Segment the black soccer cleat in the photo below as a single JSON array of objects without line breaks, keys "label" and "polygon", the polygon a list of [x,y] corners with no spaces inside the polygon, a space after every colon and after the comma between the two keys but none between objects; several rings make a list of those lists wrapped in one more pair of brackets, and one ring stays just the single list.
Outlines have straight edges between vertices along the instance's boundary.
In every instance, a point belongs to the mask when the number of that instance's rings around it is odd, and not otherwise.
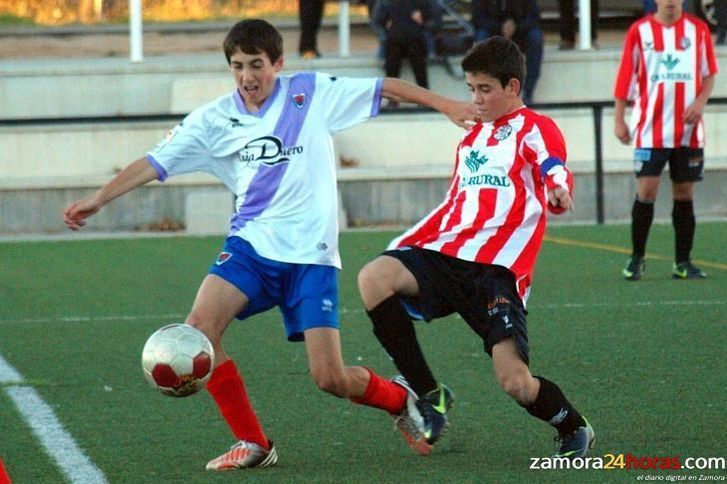
[{"label": "black soccer cleat", "polygon": [[692,264],[691,261],[687,261],[676,264],[674,264],[672,274],[672,278],[677,279],[702,279],[707,277],[706,273],[697,267]]},{"label": "black soccer cleat", "polygon": [[632,256],[629,260],[626,267],[623,269],[622,273],[625,279],[631,281],[636,281],[641,279],[643,273],[645,268],[645,263],[643,257],[638,257]]},{"label": "black soccer cleat", "polygon": [[585,427],[580,427],[575,431],[566,435],[561,434],[554,439],[558,442],[559,448],[553,457],[570,459],[578,457],[584,457],[592,446],[595,440],[595,434],[592,427],[584,416]]},{"label": "black soccer cleat", "polygon": [[419,399],[416,403],[416,405],[423,419],[423,433],[427,443],[431,445],[435,443],[446,431],[449,425],[446,413],[451,407],[454,401],[454,397],[450,389],[443,384],[439,384],[437,389],[431,391]]}]

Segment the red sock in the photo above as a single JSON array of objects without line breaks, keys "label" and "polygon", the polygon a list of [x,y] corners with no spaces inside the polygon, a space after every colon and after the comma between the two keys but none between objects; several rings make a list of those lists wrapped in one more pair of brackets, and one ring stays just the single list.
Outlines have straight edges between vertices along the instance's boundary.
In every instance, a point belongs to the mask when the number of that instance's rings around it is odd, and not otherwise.
[{"label": "red sock", "polygon": [[406,402],[407,392],[403,387],[379,376],[368,368],[366,368],[370,376],[370,380],[364,393],[361,397],[351,400],[355,403],[382,409],[392,414],[397,414],[402,410]]},{"label": "red sock", "polygon": [[246,392],[242,378],[233,360],[228,360],[215,368],[212,377],[205,387],[212,396],[229,427],[237,439],[257,443],[265,448],[269,448],[269,442],[253,410]]},{"label": "red sock", "polygon": [[2,459],[0,459],[0,484],[11,484],[11,481],[9,476],[5,469]]}]

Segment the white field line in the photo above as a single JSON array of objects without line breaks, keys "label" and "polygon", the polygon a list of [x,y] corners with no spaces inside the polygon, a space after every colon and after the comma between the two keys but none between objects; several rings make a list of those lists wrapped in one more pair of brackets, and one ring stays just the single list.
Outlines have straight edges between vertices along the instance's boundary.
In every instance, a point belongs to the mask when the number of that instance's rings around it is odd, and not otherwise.
[{"label": "white field line", "polygon": [[[0,324],[53,323],[107,322],[158,321],[160,325],[172,322],[183,322],[187,315],[181,314],[156,314],[134,315],[86,316],[76,316],[72,315],[53,317],[5,319],[0,319]],[[625,307],[664,307],[687,306],[719,306],[727,304],[727,300],[673,300],[669,301],[641,301],[629,303],[613,302],[579,302],[545,303],[529,305],[528,310],[550,309],[612,308]],[[363,308],[347,308],[343,307],[339,309],[341,315],[350,314],[364,314]]]},{"label": "white field line", "polygon": [[107,479],[101,470],[95,466],[79,447],[74,439],[63,427],[54,414],[51,408],[32,387],[23,386],[24,379],[21,374],[0,355],[0,384],[8,385],[4,389],[41,443],[47,453],[55,462],[65,476],[73,483],[85,484],[90,483],[106,483]]}]

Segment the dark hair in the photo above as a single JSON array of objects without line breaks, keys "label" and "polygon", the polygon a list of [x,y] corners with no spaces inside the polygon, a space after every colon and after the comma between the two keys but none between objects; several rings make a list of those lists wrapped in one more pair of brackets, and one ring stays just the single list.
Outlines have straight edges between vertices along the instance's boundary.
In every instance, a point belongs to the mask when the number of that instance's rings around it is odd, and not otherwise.
[{"label": "dark hair", "polygon": [[275,63],[283,54],[283,42],[282,37],[276,28],[264,20],[258,19],[248,19],[239,22],[233,26],[227,35],[223,43],[223,48],[229,65],[230,59],[239,47],[242,52],[250,55],[264,53],[269,57],[271,63]]},{"label": "dark hair", "polygon": [[517,79],[522,86],[525,73],[525,63],[523,55],[515,43],[501,36],[493,36],[482,42],[478,42],[470,49],[461,62],[463,71],[469,73],[483,73],[499,80],[503,88],[513,78]]}]

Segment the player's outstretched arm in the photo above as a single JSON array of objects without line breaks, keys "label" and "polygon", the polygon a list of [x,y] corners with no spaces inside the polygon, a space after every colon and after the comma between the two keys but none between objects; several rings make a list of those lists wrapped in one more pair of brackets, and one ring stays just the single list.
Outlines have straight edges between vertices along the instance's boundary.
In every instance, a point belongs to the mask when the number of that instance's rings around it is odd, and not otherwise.
[{"label": "player's outstretched arm", "polygon": [[146,158],[140,158],[129,165],[111,180],[92,195],[86,198],[75,201],[68,205],[63,213],[63,221],[69,229],[76,231],[86,225],[86,219],[96,213],[107,203],[139,186],[143,185],[157,178],[157,173]]},{"label": "player's outstretched arm", "polygon": [[390,99],[401,100],[414,103],[435,109],[448,117],[452,122],[461,127],[466,129],[472,126],[476,120],[475,110],[471,103],[460,101],[442,96],[424,88],[400,79],[399,78],[384,78],[382,94],[384,98]]}]

